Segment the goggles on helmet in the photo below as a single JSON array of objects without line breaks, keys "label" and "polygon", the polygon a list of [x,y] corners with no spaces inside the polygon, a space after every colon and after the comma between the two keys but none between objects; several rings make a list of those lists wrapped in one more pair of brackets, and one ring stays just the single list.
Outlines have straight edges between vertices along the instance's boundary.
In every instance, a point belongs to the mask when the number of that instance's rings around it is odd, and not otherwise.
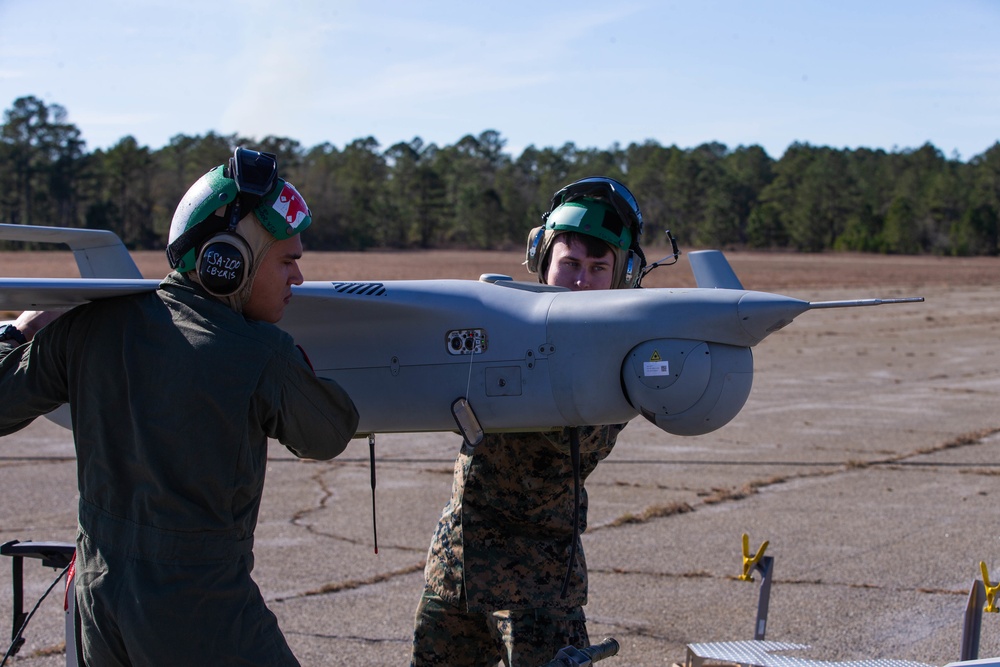
[{"label": "goggles on helmet", "polygon": [[604,201],[610,204],[629,228],[632,243],[637,245],[642,232],[643,226],[642,216],[635,198],[625,186],[616,180],[606,177],[588,177],[565,186],[553,195],[550,205],[550,214],[560,205],[582,198]]},{"label": "goggles on helmet", "polygon": [[276,155],[237,147],[233,156],[229,161],[230,176],[235,181],[238,191],[259,196],[267,194],[275,185],[277,178],[277,162]]},{"label": "goggles on helmet", "polygon": [[235,181],[237,192],[237,198],[227,210],[227,223],[229,232],[235,230],[236,226],[243,217],[260,203],[260,199],[274,188],[277,180],[277,162],[276,155],[237,147],[228,163],[228,173],[224,174]]}]

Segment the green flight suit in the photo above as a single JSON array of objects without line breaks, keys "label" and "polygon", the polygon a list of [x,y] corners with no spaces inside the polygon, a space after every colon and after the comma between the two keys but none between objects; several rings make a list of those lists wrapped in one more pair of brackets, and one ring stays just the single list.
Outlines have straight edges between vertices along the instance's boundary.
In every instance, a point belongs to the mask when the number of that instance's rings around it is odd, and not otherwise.
[{"label": "green flight suit", "polygon": [[69,401],[78,462],[79,510],[76,581],[83,659],[92,667],[123,665],[298,665],[251,575],[253,565],[252,547],[266,469],[267,438],[277,439],[297,456],[328,460],[342,452],[355,432],[359,416],[350,398],[335,382],[317,377],[289,335],[273,325],[245,319],[182,275],[170,273],[155,292],[98,301],[75,308],[44,327],[27,346],[0,345],[0,436],[14,432],[61,404]]}]

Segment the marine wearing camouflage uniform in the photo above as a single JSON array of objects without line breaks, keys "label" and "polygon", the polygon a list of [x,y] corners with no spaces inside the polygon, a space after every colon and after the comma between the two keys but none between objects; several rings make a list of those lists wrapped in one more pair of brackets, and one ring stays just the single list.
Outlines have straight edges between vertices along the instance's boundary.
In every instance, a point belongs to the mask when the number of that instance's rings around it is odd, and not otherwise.
[{"label": "marine wearing camouflage uniform", "polygon": [[[589,644],[582,606],[587,602],[587,572],[584,554],[579,540],[565,599],[560,596],[569,561],[573,535],[574,489],[568,430],[546,433],[490,434],[474,449],[464,444],[455,464],[452,496],[441,517],[432,540],[425,570],[425,589],[418,608],[411,665],[492,666],[500,660],[509,665],[541,665],[552,659],[558,649],[569,644],[582,648]],[[581,483],[611,451],[624,425],[580,427]],[[588,500],[585,487],[580,490],[580,534],[586,529]]]},{"label": "marine wearing camouflage uniform", "polygon": [[[579,536],[586,528],[588,503],[583,481],[611,451],[624,425],[577,426],[580,464],[578,529],[574,555],[575,480],[570,428],[562,431],[488,434],[474,449],[464,444],[456,461],[452,496],[441,517],[432,540],[425,569],[425,585],[416,614],[411,666],[486,667],[501,661],[510,667],[532,667],[549,663],[567,644],[582,648],[589,645],[583,608],[587,601],[587,568]],[[542,283],[572,290],[638,288],[646,263],[638,241],[642,228],[642,217],[633,195],[619,181],[599,176],[573,182],[553,194],[543,225],[529,231],[525,265]]]}]

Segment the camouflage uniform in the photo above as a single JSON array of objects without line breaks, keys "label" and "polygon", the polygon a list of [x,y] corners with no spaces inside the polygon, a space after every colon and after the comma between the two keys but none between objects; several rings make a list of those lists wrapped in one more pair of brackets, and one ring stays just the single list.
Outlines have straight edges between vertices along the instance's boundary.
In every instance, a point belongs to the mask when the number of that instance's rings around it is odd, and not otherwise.
[{"label": "camouflage uniform", "polygon": [[[583,607],[587,600],[587,571],[582,546],[578,543],[566,598],[560,598],[573,538],[574,487],[568,430],[545,433],[488,434],[474,450],[464,444],[455,464],[452,497],[443,512],[430,545],[425,572],[425,589],[417,610],[411,664],[417,667],[425,665],[495,665],[499,659],[509,665],[540,665],[551,660],[557,651],[569,643],[582,647],[588,644]],[[580,427],[581,483],[609,455],[624,424]],[[586,489],[580,488],[580,534],[586,529],[588,503]]]},{"label": "camouflage uniform", "polygon": [[79,503],[76,588],[84,663],[95,667],[142,665],[285,666],[298,665],[252,577],[253,543],[267,463],[267,438],[276,438],[297,456],[328,459],[342,452],[355,431],[359,415],[346,393],[334,382],[317,377],[289,335],[271,324],[249,321],[181,275],[172,272],[155,292],[98,301],[75,308],[43,328],[27,346],[0,345],[0,436],[13,432],[64,402],[70,402],[78,463]]}]

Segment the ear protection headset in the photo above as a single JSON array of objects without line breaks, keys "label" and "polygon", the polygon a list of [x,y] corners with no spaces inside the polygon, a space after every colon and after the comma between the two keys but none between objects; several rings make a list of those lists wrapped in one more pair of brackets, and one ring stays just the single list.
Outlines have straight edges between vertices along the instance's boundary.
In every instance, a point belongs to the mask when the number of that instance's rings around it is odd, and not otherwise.
[{"label": "ear protection headset", "polygon": [[613,250],[615,257],[615,287],[622,288],[638,287],[647,261],[637,241],[642,232],[642,217],[634,197],[620,182],[604,177],[590,177],[567,185],[553,195],[548,212],[543,215],[544,224],[529,231],[525,264],[530,272],[537,273],[543,282],[544,261],[550,250],[554,239],[560,232],[573,231],[596,237],[606,242]]},{"label": "ear protection headset", "polygon": [[[250,244],[237,231],[237,226],[246,215],[256,209],[266,229],[277,238],[287,237],[307,226],[312,217],[295,189],[277,177],[276,155],[238,147],[227,163],[211,170],[190,188],[176,210],[171,226],[167,255],[171,267],[182,273],[195,270],[203,287],[214,296],[225,297],[237,293],[252,275],[254,259]],[[291,212],[292,222],[274,209],[267,210],[259,205],[266,201],[273,207],[278,199],[291,199],[298,202],[297,206],[285,206],[285,213]]]},{"label": "ear protection headset", "polygon": [[635,250],[630,249],[627,253],[624,262],[623,287],[628,288],[638,287],[642,274],[642,269],[645,265],[645,261],[641,254]]},{"label": "ear protection headset", "polygon": [[214,234],[202,247],[197,256],[196,269],[200,283],[212,296],[223,297],[233,295],[241,289],[250,275],[253,262],[253,256],[247,241],[234,230]]},{"label": "ear protection headset", "polygon": [[222,217],[226,224],[225,230],[211,235],[206,239],[197,255],[196,270],[202,286],[211,294],[218,297],[229,296],[238,292],[245,284],[252,272],[254,257],[249,245],[236,230],[241,219],[255,208],[263,196],[273,190],[277,181],[277,160],[274,154],[254,151],[238,147],[221,174],[235,181],[237,195],[227,207]]},{"label": "ear protection headset", "polygon": [[[551,250],[551,246],[558,232],[543,225],[535,228],[529,232],[528,245],[525,264],[529,272],[539,274],[540,280],[544,279],[543,273],[548,268],[541,263]],[[620,287],[625,288],[638,287],[638,282],[642,275],[641,271],[645,264],[645,259],[641,255],[641,249],[630,249],[622,253],[617,248],[613,248],[616,264],[616,275],[618,275],[618,262],[622,264]],[[550,233],[547,240],[546,232]]]},{"label": "ear protection headset", "polygon": [[528,243],[525,264],[529,272],[534,273],[541,274],[542,246],[546,230],[546,225],[533,228],[529,233],[528,238]]}]

